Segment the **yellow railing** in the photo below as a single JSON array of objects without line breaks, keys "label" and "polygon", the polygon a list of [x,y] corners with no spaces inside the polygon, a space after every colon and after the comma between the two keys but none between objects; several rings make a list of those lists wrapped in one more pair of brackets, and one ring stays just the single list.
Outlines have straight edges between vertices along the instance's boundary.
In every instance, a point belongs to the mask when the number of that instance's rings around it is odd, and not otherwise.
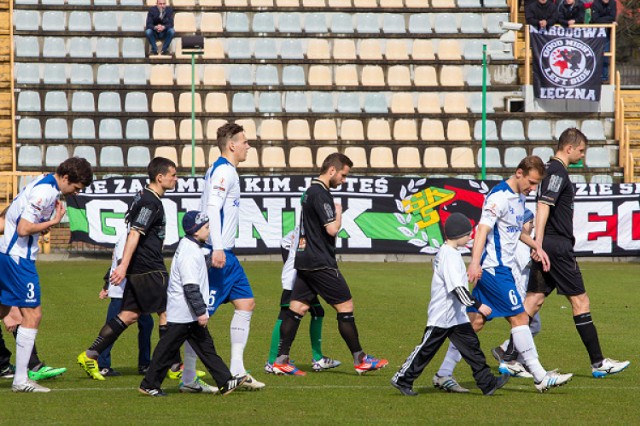
[{"label": "yellow railing", "polygon": [[20,177],[34,177],[43,174],[38,172],[0,172],[0,197],[2,197],[0,200],[0,204],[4,205],[8,205],[18,193],[20,188],[18,187],[19,183]]},{"label": "yellow railing", "polygon": [[[610,52],[605,52],[604,56],[610,57],[609,73],[609,84],[615,84],[616,68],[616,59],[615,55],[616,47],[616,29],[617,23],[611,24],[580,24],[571,26],[571,28],[598,27],[606,28],[610,29]],[[525,85],[531,85],[531,56],[532,58],[530,40],[529,25],[524,25],[525,49]]]}]

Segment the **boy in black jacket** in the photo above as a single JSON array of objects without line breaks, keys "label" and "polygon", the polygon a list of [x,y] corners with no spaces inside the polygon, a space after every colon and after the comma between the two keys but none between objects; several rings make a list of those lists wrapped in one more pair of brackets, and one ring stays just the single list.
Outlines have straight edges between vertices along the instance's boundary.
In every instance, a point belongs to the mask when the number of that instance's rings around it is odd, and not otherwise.
[{"label": "boy in black jacket", "polygon": [[558,20],[558,12],[555,4],[549,0],[537,0],[527,5],[525,9],[525,16],[527,24],[534,26],[539,29],[547,29],[556,24]]}]

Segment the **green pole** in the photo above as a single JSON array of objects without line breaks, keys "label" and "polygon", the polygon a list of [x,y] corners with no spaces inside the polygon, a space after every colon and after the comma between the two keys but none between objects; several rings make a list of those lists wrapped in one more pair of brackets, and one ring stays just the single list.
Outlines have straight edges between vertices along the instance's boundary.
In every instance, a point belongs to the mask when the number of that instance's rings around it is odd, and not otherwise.
[{"label": "green pole", "polygon": [[191,176],[195,178],[195,58],[196,54],[192,52],[191,57],[191,92],[192,96],[191,105],[191,129],[192,133],[191,142],[191,151],[192,155],[191,164]]},{"label": "green pole", "polygon": [[482,133],[481,156],[481,179],[484,180],[486,179],[486,131],[487,109],[486,105],[487,99],[487,82],[486,78],[487,72],[487,45],[483,43],[482,56],[482,114],[481,127]]}]

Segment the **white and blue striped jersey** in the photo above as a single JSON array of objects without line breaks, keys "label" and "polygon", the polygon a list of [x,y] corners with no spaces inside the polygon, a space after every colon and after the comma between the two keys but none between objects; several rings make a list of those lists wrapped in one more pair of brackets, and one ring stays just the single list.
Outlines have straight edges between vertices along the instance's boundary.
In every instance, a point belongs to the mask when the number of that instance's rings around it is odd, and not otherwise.
[{"label": "white and blue striped jersey", "polygon": [[482,268],[487,269],[502,266],[514,268],[516,260],[516,249],[523,226],[525,203],[526,196],[515,193],[509,186],[506,181],[502,181],[491,190],[485,199],[479,224],[487,225],[492,229],[488,234],[481,261]]},{"label": "white and blue striped jersey", "polygon": [[55,213],[55,204],[60,192],[57,182],[53,174],[47,174],[38,177],[24,188],[12,202],[6,214],[4,235],[0,239],[0,252],[9,255],[27,259],[35,260],[38,249],[39,234],[20,237],[17,232],[18,222],[23,219],[35,224],[49,221]]},{"label": "white and blue striped jersey", "polygon": [[210,232],[209,243],[215,251],[223,249],[230,250],[234,248],[239,219],[240,197],[240,182],[235,166],[223,157],[219,157],[216,161],[207,171],[205,175],[205,186],[200,201],[200,211],[206,212],[210,220]]}]

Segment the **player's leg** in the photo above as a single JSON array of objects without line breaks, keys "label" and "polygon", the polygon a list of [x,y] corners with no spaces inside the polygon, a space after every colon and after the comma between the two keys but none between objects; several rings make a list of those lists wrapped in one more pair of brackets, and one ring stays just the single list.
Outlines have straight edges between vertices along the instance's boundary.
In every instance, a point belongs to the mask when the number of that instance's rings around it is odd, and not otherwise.
[{"label": "player's leg", "polygon": [[0,378],[10,379],[14,377],[14,366],[12,366],[10,362],[12,353],[7,347],[2,335],[2,331],[0,327]]},{"label": "player's leg", "polygon": [[[309,309],[309,302],[302,301],[311,298],[316,294],[311,293],[305,284],[300,284],[296,283],[289,308],[285,313],[280,328],[280,341],[278,347],[278,354],[273,365],[273,370],[276,375],[304,375],[306,374],[290,362],[290,350],[298,330],[301,320]],[[303,300],[294,300],[295,297]],[[298,280],[302,281],[299,276]]]},{"label": "player's leg", "polygon": [[510,375],[504,375],[498,378],[494,376],[486,363],[486,359],[480,347],[480,343],[477,335],[470,324],[468,323],[458,325],[452,328],[449,337],[450,341],[458,348],[462,357],[472,369],[473,375],[477,385],[485,395],[491,395],[508,381]]},{"label": "player's leg", "polygon": [[153,316],[146,314],[139,316],[138,323],[138,374],[144,374],[151,362],[151,337],[154,326]]},{"label": "player's leg", "polygon": [[283,289],[281,296],[279,314],[272,331],[269,355],[265,368],[265,372],[269,373],[273,373],[273,364],[278,354],[278,347],[280,340],[280,329],[282,322],[286,317],[286,313],[289,309],[292,290]]},{"label": "player's leg", "polygon": [[310,303],[310,327],[309,329],[312,353],[312,369],[315,371],[322,371],[335,368],[341,365],[340,361],[331,358],[323,355],[322,346],[322,329],[325,312],[318,298],[316,296]]},{"label": "player's leg", "polygon": [[394,375],[391,380],[392,385],[398,389],[403,394],[407,396],[414,396],[418,394],[412,390],[414,381],[418,378],[428,364],[443,344],[449,333],[449,329],[445,329],[437,327],[426,327],[421,341],[407,358],[401,367]]},{"label": "player's leg", "polygon": [[217,392],[217,388],[209,385],[200,378],[207,374],[203,371],[196,370],[197,354],[187,339],[184,344],[184,356],[182,376],[179,385],[180,392],[193,393],[213,393]]},{"label": "player's leg", "polygon": [[234,376],[241,375],[245,375],[246,371],[243,360],[244,352],[248,340],[252,315],[255,307],[255,302],[252,290],[245,272],[237,258],[233,253],[227,252],[224,274],[225,286],[229,287],[228,299],[235,306],[234,314],[230,326],[231,352],[230,368],[231,372]]},{"label": "player's leg", "polygon": [[[112,344],[99,354],[98,359],[98,365],[100,372],[103,376],[118,376],[121,374],[115,370],[111,369],[111,358],[110,354],[113,344]],[[109,304],[105,321],[108,322],[117,316],[121,309],[122,302],[122,298],[111,298]]]},{"label": "player's leg", "polygon": [[[16,344],[16,369],[13,384],[13,390],[17,392],[31,392],[35,391],[46,392],[50,390],[40,386],[29,380],[28,375],[28,363],[32,353],[42,315],[41,305],[35,307],[20,307],[20,311],[22,316],[22,325],[17,329]],[[42,389],[36,390],[33,385],[40,387]]]},{"label": "player's leg", "polygon": [[145,376],[140,385],[139,391],[151,396],[163,396],[164,392],[161,389],[161,385],[177,353],[188,337],[189,333],[189,324],[171,324],[167,329],[165,335],[158,342],[154,351],[150,366]]}]

